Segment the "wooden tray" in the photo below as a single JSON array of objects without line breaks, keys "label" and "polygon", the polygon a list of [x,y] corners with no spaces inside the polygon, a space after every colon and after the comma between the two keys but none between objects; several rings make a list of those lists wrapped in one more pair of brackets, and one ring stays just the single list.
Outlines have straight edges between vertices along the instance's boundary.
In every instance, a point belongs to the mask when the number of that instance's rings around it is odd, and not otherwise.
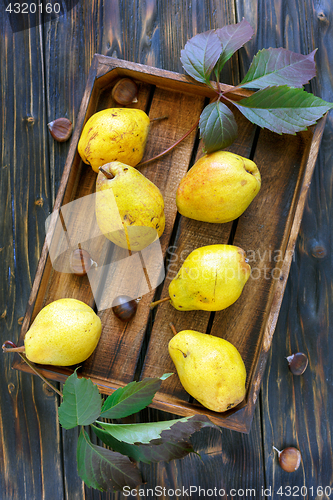
[{"label": "wooden tray", "polygon": [[[164,381],[161,389],[152,402],[153,407],[182,416],[198,413],[207,415],[218,425],[242,432],[249,432],[257,398],[285,287],[308,188],[310,183],[324,127],[325,117],[309,130],[293,136],[287,135],[280,136],[265,130],[259,130],[234,109],[239,131],[238,138],[229,150],[254,160],[262,175],[262,189],[246,211],[235,223],[211,224],[190,220],[177,214],[175,195],[179,182],[189,168],[202,154],[202,147],[196,130],[173,151],[161,159],[141,168],[142,172],[160,188],[165,200],[166,228],[160,240],[166,269],[166,277],[162,285],[143,296],[134,319],[126,325],[120,322],[108,308],[99,312],[103,326],[102,335],[96,352],[78,369],[82,376],[91,378],[103,394],[108,394],[132,381],[176,371],[168,354],[167,346],[172,334],[168,324],[172,321],[177,330],[192,329],[222,337],[234,344],[242,355],[247,371],[246,398],[241,405],[224,413],[215,413],[204,408],[184,391],[176,374]],[[77,151],[77,145],[84,124],[93,113],[102,109],[115,106],[111,96],[112,86],[125,75],[132,78],[140,85],[138,103],[133,106],[145,110],[151,118],[168,115],[168,120],[152,123],[144,159],[148,159],[167,148],[186,133],[197,120],[203,108],[215,94],[212,90],[182,75],[95,54],[93,60],[80,110],[78,116],[54,209],[94,192],[96,175],[89,166],[82,162]],[[252,269],[252,274],[237,302],[224,311],[213,313],[199,311],[183,312],[177,311],[168,303],[159,306],[156,311],[150,312],[149,304],[152,300],[167,296],[168,286],[188,254],[195,248],[206,245],[230,242],[246,250]],[[45,241],[21,330],[20,344],[36,315],[47,303],[63,297],[75,297],[95,307],[94,297],[87,276],[80,277],[54,268]],[[118,250],[103,235],[81,243],[101,267]],[[73,372],[73,368],[39,366],[46,378],[62,381]],[[81,213],[88,226],[93,230],[96,223],[93,213]],[[16,355],[13,367],[30,373],[29,367]],[[51,224],[46,238],[57,238],[57,229]],[[239,91],[238,98],[248,95],[248,91]]]}]

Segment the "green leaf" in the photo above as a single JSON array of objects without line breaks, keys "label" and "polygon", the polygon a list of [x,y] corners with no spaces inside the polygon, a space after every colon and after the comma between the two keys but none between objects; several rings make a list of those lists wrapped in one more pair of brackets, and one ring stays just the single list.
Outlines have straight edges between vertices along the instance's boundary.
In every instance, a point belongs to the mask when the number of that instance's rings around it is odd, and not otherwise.
[{"label": "green leaf", "polygon": [[228,147],[236,139],[238,130],[236,121],[232,112],[227,106],[219,101],[216,101],[206,106],[201,114],[199,123],[200,135],[204,142],[204,146],[205,152],[209,153]]},{"label": "green leaf", "polygon": [[216,30],[216,33],[222,45],[222,52],[214,70],[217,78],[226,62],[232,57],[232,55],[248,41],[253,37],[254,31],[250,24],[244,19],[240,23],[228,25]]},{"label": "green leaf", "polygon": [[63,401],[60,406],[58,411],[60,424],[66,429],[70,429],[75,427],[78,425],[88,425],[96,420],[100,414],[102,403],[102,399],[97,386],[93,384],[90,379],[78,378],[75,370],[75,372],[67,378],[63,388]]},{"label": "green leaf", "polygon": [[98,424],[111,435],[118,440],[131,444],[140,443],[144,444],[161,437],[169,439],[171,436],[173,440],[180,440],[187,439],[191,433],[203,427],[217,427],[205,415],[196,415],[195,416],[185,417],[181,419],[165,421],[134,424],[112,424],[98,421]]},{"label": "green leaf", "polygon": [[299,131],[306,130],[308,126],[312,125],[330,109],[333,107],[333,104],[325,101],[301,89],[292,88],[286,86],[270,87],[258,91],[249,97],[236,102],[232,101],[235,106],[239,109],[241,113],[253,123],[280,134],[285,133],[294,134]]},{"label": "green leaf", "polygon": [[191,77],[200,82],[205,83],[211,87],[210,76],[217,61],[218,61],[221,51],[221,43],[214,29],[206,32],[196,35],[187,42],[183,50],[182,49],[180,59],[185,70]]},{"label": "green leaf", "polygon": [[93,425],[92,427],[95,433],[104,443],[115,451],[128,456],[133,460],[138,462],[151,463],[162,461],[169,462],[170,460],[179,459],[194,451],[192,445],[188,442],[183,440],[175,442],[171,440],[153,440],[148,444],[131,444],[125,443],[116,439],[110,434],[104,430]]},{"label": "green leaf", "polygon": [[163,380],[164,380],[173,374],[165,374],[160,378],[147,378],[139,382],[132,382],[123,388],[117,389],[112,395],[108,397],[103,405],[101,416],[104,418],[123,418],[133,414],[141,410],[150,404],[155,394],[159,389]]},{"label": "green leaf", "polygon": [[92,487],[101,491],[114,490],[121,491],[126,486],[133,488],[142,483],[142,478],[140,472],[133,462],[130,461],[128,457],[121,454],[93,444],[90,440],[88,434],[82,429],[78,439],[77,450],[77,461],[78,473],[81,479],[85,482],[88,487]]},{"label": "green leaf", "polygon": [[254,57],[248,72],[238,87],[262,89],[269,86],[278,86],[286,84],[290,87],[301,87],[307,83],[316,75],[316,68],[314,58],[317,49],[312,52],[308,55],[303,55],[281,48],[270,48],[259,51]]}]

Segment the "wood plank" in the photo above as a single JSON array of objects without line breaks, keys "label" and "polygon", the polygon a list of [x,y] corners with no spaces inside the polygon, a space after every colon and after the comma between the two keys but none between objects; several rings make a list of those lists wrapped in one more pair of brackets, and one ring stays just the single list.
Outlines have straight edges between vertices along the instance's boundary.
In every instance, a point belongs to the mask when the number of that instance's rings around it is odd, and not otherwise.
[{"label": "wood plank", "polygon": [[[315,491],[320,484],[332,484],[332,454],[330,422],[333,414],[332,400],[327,389],[331,375],[329,360],[332,356],[332,346],[329,337],[332,303],[330,289],[332,271],[331,262],[326,258],[331,231],[327,223],[327,216],[331,211],[331,196],[330,191],[332,171],[331,154],[332,119],[329,114],[316,167],[310,188],[289,277],[266,368],[261,397],[265,412],[263,420],[266,480],[266,484],[288,484],[292,487],[304,484]],[[327,36],[332,30],[329,14],[332,6],[314,5],[311,1],[300,2],[296,1],[291,15],[288,2],[266,2],[262,7],[266,23],[254,14],[253,19],[256,25],[257,36],[253,43],[253,50],[265,46],[283,46],[291,50],[307,54],[318,47],[316,55],[317,75],[308,88],[317,95],[327,100],[332,100],[332,69],[331,39]],[[286,446],[297,446],[302,453],[302,465],[297,472],[289,476],[279,467],[276,455],[272,450],[273,445],[280,449]],[[285,357],[297,351],[304,351],[309,359],[309,365],[303,376],[296,377],[289,372]],[[249,16],[256,12],[257,2],[238,1],[240,15]]]},{"label": "wood plank", "polygon": [[[50,200],[46,138],[43,54],[43,47],[40,26],[35,27],[13,34],[6,14],[3,7],[0,11],[0,28],[3,42],[0,56],[1,108],[0,127],[2,131],[0,179],[1,191],[0,203],[1,217],[1,267],[1,319],[0,328],[1,344],[8,339],[17,342],[21,323],[26,307],[44,236],[44,221],[51,207]],[[11,369],[12,355],[4,355],[0,367],[0,426],[1,441],[0,448],[1,462],[0,489],[2,498],[17,500],[32,498],[39,500],[43,498],[63,497],[61,442],[57,416],[57,397],[45,390],[45,385],[38,379]]]}]

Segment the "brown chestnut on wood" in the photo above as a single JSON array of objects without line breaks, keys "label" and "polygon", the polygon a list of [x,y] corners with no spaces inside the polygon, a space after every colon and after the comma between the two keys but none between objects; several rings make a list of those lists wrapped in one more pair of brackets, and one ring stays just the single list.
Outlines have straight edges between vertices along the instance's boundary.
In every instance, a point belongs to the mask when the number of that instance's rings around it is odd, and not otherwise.
[{"label": "brown chestnut on wood", "polygon": [[72,122],[69,119],[65,118],[59,118],[47,124],[51,134],[54,139],[59,142],[64,142],[68,140],[72,134],[73,128]]},{"label": "brown chestnut on wood", "polygon": [[286,358],[287,359],[290,371],[295,375],[302,375],[305,371],[308,365],[308,359],[306,355],[303,353],[299,352],[291,355]]},{"label": "brown chestnut on wood", "polygon": [[301,453],[297,448],[293,447],[288,447],[281,451],[273,446],[273,449],[277,450],[279,461],[281,468],[287,472],[292,472],[296,471],[299,467],[301,460]]}]

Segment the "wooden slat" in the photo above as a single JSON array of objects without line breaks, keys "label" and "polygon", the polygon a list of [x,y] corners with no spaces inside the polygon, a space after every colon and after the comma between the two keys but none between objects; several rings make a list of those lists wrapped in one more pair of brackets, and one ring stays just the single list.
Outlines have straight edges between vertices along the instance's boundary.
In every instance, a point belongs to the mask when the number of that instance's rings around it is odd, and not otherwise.
[{"label": "wooden slat", "polygon": [[[0,177],[1,193],[0,199],[1,249],[0,255],[1,291],[0,328],[1,344],[8,339],[17,342],[21,322],[24,315],[44,236],[44,221],[51,207],[50,200],[46,138],[43,51],[41,40],[41,27],[35,27],[13,34],[6,14],[3,7],[0,12],[1,49],[0,58],[1,107],[0,126],[2,132]],[[24,498],[33,498],[37,500],[44,498],[63,497],[61,442],[57,418],[57,397],[45,390],[45,385],[35,378],[11,369],[12,355],[3,355],[0,365],[0,437],[1,472],[0,477],[0,496],[5,499],[20,500]],[[52,435],[52,448],[48,445]]]},{"label": "wooden slat", "polygon": [[[264,408],[263,421],[266,484],[288,484],[292,487],[306,484],[308,489],[314,488],[315,495],[319,485],[332,484],[332,462],[331,430],[327,422],[332,422],[332,400],[327,389],[331,374],[332,343],[329,339],[332,301],[330,287],[332,272],[331,261],[327,259],[331,229],[328,224],[328,215],[332,210],[331,204],[332,168],[331,155],[332,119],[329,114],[324,133],[317,164],[308,194],[303,218],[287,285],[268,360],[262,388],[261,399]],[[253,21],[257,36],[253,42],[253,55],[260,47],[281,46],[306,55],[316,48],[317,77],[310,82],[310,91],[326,100],[332,101],[332,66],[331,39],[327,36],[331,31],[331,4],[315,4],[311,1],[295,2],[292,15],[289,15],[289,3],[281,1],[262,4],[262,15],[256,17],[257,1],[244,2],[237,1],[240,14]],[[273,445],[280,449],[291,445],[299,448],[302,455],[302,465],[297,472],[289,476],[279,467],[276,454],[272,449]],[[309,365],[303,376],[295,377],[289,372],[285,357],[297,351],[304,351],[309,359]]]}]

